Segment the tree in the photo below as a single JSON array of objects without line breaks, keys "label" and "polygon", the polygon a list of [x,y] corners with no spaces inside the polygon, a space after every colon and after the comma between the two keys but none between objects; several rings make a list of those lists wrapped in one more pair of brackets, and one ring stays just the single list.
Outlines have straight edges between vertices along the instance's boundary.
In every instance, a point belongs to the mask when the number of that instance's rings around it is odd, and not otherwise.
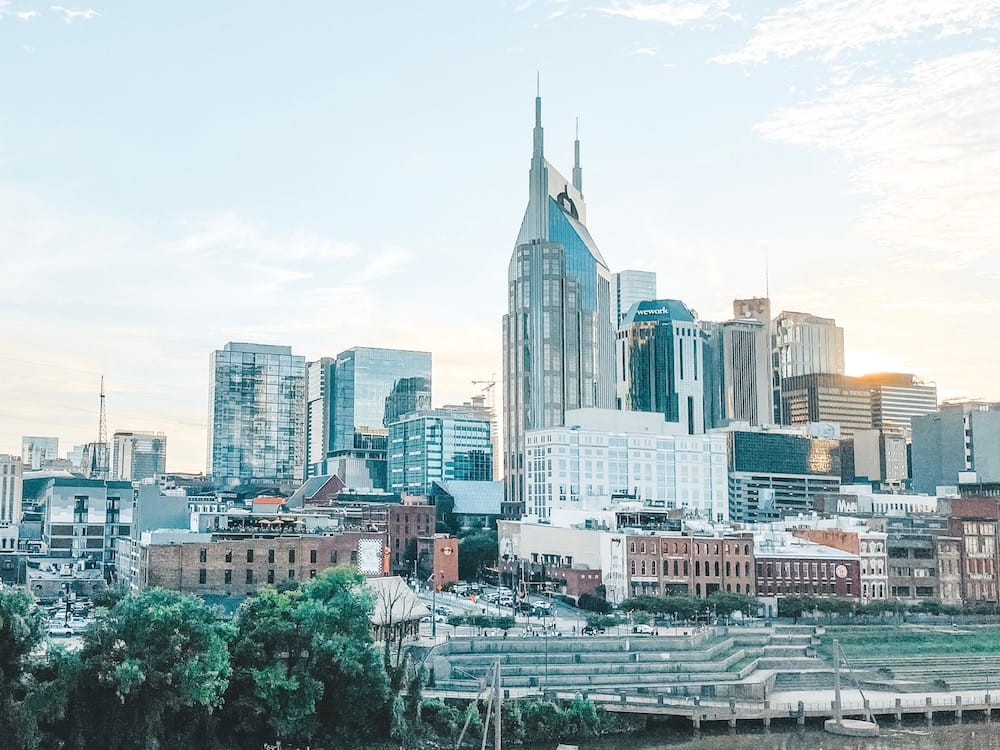
[{"label": "tree", "polygon": [[13,750],[36,747],[39,739],[33,713],[24,709],[31,690],[31,677],[27,670],[27,661],[31,651],[40,644],[44,636],[43,618],[30,594],[23,590],[0,589],[0,735],[3,739],[4,747]]},{"label": "tree", "polygon": [[294,591],[280,592],[266,585],[242,605],[236,616],[236,634],[231,646],[233,678],[226,696],[225,723],[238,746],[258,746],[279,739],[288,744],[344,746],[374,735],[386,736],[391,715],[389,683],[382,659],[374,645],[371,622],[374,598],[363,586],[363,578],[347,567],[330,568]]},{"label": "tree", "polygon": [[498,537],[496,531],[483,529],[470,534],[459,540],[459,577],[468,580],[478,577],[480,568],[495,565],[498,558]]},{"label": "tree", "polygon": [[160,748],[167,741],[178,746],[205,746],[211,711],[219,706],[229,681],[230,668],[227,644],[228,626],[219,621],[217,613],[197,598],[161,589],[151,589],[119,600],[111,609],[98,613],[95,624],[85,633],[79,675],[68,699],[77,711],[85,707],[86,716],[75,715],[78,722],[85,724],[89,735],[102,737],[105,748]]}]

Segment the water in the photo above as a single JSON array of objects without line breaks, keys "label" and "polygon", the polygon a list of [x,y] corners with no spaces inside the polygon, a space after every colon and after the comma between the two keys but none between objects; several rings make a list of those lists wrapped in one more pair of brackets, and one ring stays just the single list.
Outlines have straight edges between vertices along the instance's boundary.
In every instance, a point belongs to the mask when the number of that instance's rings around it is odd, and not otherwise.
[{"label": "water", "polygon": [[987,723],[941,724],[930,727],[919,721],[905,722],[898,725],[889,720],[881,724],[881,734],[878,738],[854,739],[827,734],[816,723],[800,728],[793,725],[772,726],[769,731],[751,725],[741,726],[738,733],[730,733],[727,726],[703,731],[696,738],[689,724],[661,724],[643,733],[599,740],[578,742],[580,750],[739,750],[936,750],[940,748],[951,750],[1000,750],[1000,722]]}]

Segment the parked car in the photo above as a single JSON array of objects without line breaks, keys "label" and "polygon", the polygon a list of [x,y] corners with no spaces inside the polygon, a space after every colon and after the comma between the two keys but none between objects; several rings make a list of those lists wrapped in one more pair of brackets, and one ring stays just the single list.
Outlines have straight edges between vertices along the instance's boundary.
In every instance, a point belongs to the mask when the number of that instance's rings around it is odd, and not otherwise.
[{"label": "parked car", "polygon": [[593,635],[602,634],[606,633],[606,629],[602,626],[598,626],[586,625],[582,630],[583,635]]},{"label": "parked car", "polygon": [[632,627],[632,632],[636,634],[653,635],[655,631],[654,627],[648,624],[639,624]]}]

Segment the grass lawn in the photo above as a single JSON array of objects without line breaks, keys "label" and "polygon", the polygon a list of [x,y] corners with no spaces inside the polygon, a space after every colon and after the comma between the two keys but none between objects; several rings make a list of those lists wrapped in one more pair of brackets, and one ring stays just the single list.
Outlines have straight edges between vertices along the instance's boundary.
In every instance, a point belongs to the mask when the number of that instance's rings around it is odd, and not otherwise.
[{"label": "grass lawn", "polygon": [[846,626],[842,627],[827,627],[818,648],[818,655],[832,662],[832,640],[837,638],[847,658],[864,658],[952,654],[957,656],[963,654],[1000,654],[1000,626],[958,626],[953,633],[946,627],[939,630],[929,626]]}]

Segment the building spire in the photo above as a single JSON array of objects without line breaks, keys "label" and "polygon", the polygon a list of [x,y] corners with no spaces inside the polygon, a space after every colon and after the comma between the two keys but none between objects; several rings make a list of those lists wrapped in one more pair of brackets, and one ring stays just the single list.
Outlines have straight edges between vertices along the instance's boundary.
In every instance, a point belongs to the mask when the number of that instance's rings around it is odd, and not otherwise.
[{"label": "building spire", "polygon": [[575,189],[582,195],[582,170],[580,160],[579,120],[578,116],[576,119],[576,135],[574,145],[574,165],[572,173],[572,181]]},{"label": "building spire", "polygon": [[535,112],[535,125],[533,133],[533,152],[535,156],[543,156],[543,132],[541,118],[540,74],[536,72],[536,89]]}]

